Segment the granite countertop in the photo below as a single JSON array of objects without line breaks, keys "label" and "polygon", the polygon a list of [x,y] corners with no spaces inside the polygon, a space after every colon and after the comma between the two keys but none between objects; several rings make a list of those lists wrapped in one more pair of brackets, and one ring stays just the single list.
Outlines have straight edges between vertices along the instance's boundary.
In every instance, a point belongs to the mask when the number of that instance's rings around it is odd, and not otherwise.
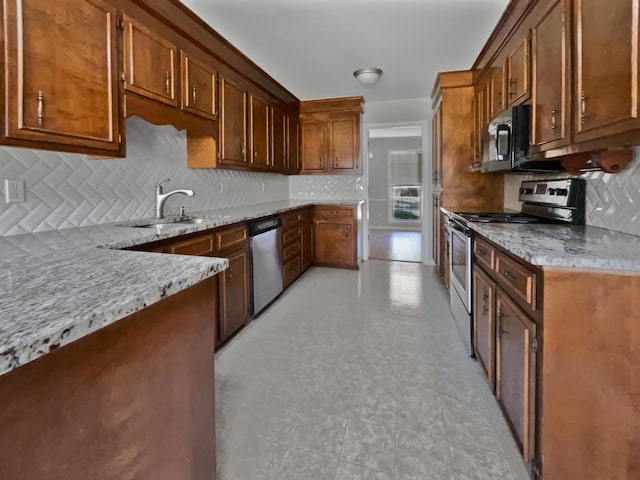
[{"label": "granite countertop", "polygon": [[121,249],[244,221],[316,204],[361,204],[359,200],[337,201],[286,201],[232,208],[188,213],[193,217],[208,217],[204,223],[166,228],[137,228],[144,220],[0,237],[0,376],[5,373],[76,340],[218,273],[228,268],[228,261],[222,258],[196,257],[128,251]]},{"label": "granite countertop", "polygon": [[492,224],[470,223],[473,230],[531,264],[543,267],[567,267],[630,271],[640,271],[640,237],[595,227],[554,224]]}]

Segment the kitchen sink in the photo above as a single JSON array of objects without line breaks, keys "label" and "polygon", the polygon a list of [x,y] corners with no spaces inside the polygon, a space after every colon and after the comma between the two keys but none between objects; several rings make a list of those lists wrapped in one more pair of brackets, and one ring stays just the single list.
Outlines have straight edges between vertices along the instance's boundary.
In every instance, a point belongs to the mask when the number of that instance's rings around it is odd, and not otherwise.
[{"label": "kitchen sink", "polygon": [[213,216],[210,217],[178,219],[166,219],[155,221],[150,221],[128,222],[117,224],[116,226],[139,228],[155,228],[160,230],[182,228],[189,225],[197,225],[209,223],[230,218],[230,215],[225,215]]}]

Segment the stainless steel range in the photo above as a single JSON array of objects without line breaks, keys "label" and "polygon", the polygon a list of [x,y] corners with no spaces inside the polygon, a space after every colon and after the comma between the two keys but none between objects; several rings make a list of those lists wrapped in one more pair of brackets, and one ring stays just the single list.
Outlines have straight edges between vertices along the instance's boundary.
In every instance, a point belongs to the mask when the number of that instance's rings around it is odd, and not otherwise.
[{"label": "stainless steel range", "polygon": [[585,181],[581,179],[559,179],[561,180],[523,181],[519,193],[519,199],[523,204],[521,212],[454,212],[449,216],[447,228],[449,236],[450,296],[450,306],[459,331],[471,355],[473,356],[473,325],[471,315],[473,310],[472,299],[472,254],[473,232],[472,223],[546,224],[553,223],[576,224],[585,224]]}]

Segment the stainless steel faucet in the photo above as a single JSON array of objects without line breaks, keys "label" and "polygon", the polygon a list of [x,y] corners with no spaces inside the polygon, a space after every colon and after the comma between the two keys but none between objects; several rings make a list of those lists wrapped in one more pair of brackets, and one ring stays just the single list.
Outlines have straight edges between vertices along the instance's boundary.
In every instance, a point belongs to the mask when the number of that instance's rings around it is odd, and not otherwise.
[{"label": "stainless steel faucet", "polygon": [[164,204],[168,198],[176,194],[183,194],[190,197],[194,196],[195,192],[191,189],[177,189],[163,194],[163,188],[162,184],[171,180],[167,179],[157,183],[155,190],[155,215],[158,220],[164,218],[163,210]]}]

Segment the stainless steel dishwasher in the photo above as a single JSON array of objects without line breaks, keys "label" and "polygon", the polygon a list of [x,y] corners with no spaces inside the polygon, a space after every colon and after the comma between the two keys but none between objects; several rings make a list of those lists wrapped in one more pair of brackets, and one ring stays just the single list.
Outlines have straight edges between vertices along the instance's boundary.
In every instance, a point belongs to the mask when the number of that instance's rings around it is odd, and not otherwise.
[{"label": "stainless steel dishwasher", "polygon": [[252,307],[252,316],[259,313],[281,293],[283,289],[282,266],[282,252],[281,221],[278,216],[272,216],[249,223],[252,283],[253,288]]}]

